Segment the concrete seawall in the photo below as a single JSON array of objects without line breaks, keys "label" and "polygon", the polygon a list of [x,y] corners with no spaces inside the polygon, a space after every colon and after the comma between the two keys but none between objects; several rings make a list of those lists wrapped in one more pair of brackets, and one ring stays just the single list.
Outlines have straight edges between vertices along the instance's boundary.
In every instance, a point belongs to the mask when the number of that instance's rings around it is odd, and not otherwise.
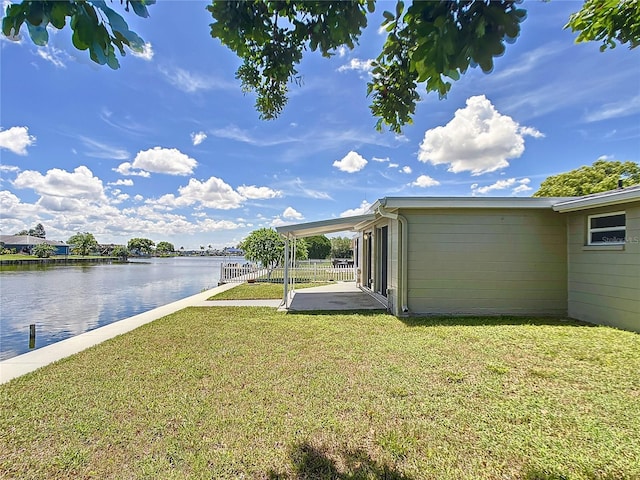
[{"label": "concrete seawall", "polygon": [[99,263],[111,263],[120,261],[117,257],[83,258],[44,258],[22,259],[0,260],[0,266],[23,265],[55,265],[76,264]]}]

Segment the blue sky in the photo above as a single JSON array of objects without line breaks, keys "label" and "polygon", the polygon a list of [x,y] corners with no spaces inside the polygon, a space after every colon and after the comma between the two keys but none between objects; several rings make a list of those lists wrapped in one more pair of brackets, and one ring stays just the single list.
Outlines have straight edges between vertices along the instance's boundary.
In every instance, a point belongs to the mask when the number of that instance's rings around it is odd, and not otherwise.
[{"label": "blue sky", "polygon": [[209,34],[208,2],[159,0],[146,20],[125,13],[128,24],[148,42],[147,56],[121,56],[119,71],[93,64],[86,53],[71,48],[69,31],[52,32],[48,47],[35,47],[27,38],[19,42],[0,41],[1,62],[0,135],[0,233],[8,235],[42,222],[49,239],[64,240],[76,232],[92,232],[100,243],[125,243],[134,236],[173,242],[176,248],[222,247],[235,245],[251,231],[261,227],[327,219],[359,213],[377,199],[387,196],[531,196],[547,176],[591,164],[599,158],[640,162],[640,56],[624,46],[600,54],[598,43],[574,44],[575,33],[562,29],[571,13],[580,9],[580,1],[524,2],[528,15],[519,38],[496,62],[489,76],[474,68],[455,84],[445,101],[423,91],[413,124],[405,127],[402,135],[376,132],[365,92],[370,60],[377,56],[384,38],[378,31],[382,12],[396,3],[380,1],[358,46],[327,59],[310,52],[299,68],[304,85],[291,87],[290,102],[278,120],[260,121],[251,95],[243,95],[234,76],[239,60]]}]

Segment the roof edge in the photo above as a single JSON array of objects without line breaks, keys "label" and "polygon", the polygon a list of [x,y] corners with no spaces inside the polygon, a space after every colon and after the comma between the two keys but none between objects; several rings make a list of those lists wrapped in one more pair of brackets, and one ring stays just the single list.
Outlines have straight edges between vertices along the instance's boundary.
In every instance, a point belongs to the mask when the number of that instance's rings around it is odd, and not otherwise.
[{"label": "roof edge", "polygon": [[557,203],[567,200],[572,197],[385,197],[378,200],[371,206],[370,210],[374,211],[380,206],[393,209],[396,208],[425,208],[429,209],[440,208],[514,208],[537,209],[550,209]]},{"label": "roof edge", "polygon": [[621,204],[628,203],[636,201],[640,201],[640,185],[632,187],[628,187],[625,189],[613,190],[592,195],[567,199],[553,205],[553,209],[558,212],[562,213]]},{"label": "roof edge", "polygon": [[295,237],[300,238],[306,236],[320,235],[326,233],[333,233],[343,231],[348,231],[355,230],[357,225],[375,220],[375,213],[361,215],[335,218],[331,219],[311,222],[294,224],[276,227],[276,231],[283,236],[293,235]]}]

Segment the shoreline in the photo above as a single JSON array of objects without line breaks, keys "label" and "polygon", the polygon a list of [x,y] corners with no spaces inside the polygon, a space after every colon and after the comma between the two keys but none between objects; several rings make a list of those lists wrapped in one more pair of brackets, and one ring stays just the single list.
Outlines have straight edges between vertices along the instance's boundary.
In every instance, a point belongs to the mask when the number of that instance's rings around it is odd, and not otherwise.
[{"label": "shoreline", "polygon": [[235,287],[238,283],[230,283],[215,287],[199,293],[152,309],[147,311],[71,337],[4,360],[0,361],[0,385],[61,359],[69,356],[120,335],[175,312],[191,306],[214,306],[206,301],[208,297]]},{"label": "shoreline", "polygon": [[116,257],[98,257],[96,258],[44,258],[22,259],[0,260],[0,266],[25,265],[71,264],[92,263],[114,263],[112,262],[127,263],[122,261]]}]

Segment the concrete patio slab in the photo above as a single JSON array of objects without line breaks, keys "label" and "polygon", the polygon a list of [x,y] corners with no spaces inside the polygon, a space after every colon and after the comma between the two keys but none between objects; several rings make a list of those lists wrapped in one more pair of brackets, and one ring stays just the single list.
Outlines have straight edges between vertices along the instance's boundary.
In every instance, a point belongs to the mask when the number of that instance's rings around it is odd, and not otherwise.
[{"label": "concrete patio slab", "polygon": [[354,282],[339,282],[325,286],[308,288],[295,291],[293,297],[290,302],[288,310],[294,312],[317,311],[338,311],[361,310],[386,310],[386,306],[373,296],[363,291],[356,286]]}]

